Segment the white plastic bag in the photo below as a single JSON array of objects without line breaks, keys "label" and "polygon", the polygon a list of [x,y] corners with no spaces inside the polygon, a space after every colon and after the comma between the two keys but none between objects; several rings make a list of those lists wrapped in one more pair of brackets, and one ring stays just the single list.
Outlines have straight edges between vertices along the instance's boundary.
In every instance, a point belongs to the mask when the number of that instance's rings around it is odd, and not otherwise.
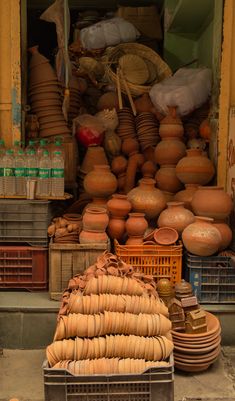
[{"label": "white plastic bag", "polygon": [[131,42],[136,40],[140,35],[138,31],[134,26],[134,25],[120,17],[116,17],[111,19],[99,22],[87,28],[83,28],[80,32],[80,39],[83,47],[89,50],[93,49],[104,48],[108,46],[112,46],[118,44],[122,42]]},{"label": "white plastic bag", "polygon": [[177,107],[177,113],[181,116],[187,115],[195,109],[201,106],[208,98],[211,92],[212,78],[212,71],[208,68],[180,68],[173,76],[162,81],[154,85],[151,89],[149,94],[152,102],[158,111],[166,115],[168,112],[168,106],[173,106]]}]

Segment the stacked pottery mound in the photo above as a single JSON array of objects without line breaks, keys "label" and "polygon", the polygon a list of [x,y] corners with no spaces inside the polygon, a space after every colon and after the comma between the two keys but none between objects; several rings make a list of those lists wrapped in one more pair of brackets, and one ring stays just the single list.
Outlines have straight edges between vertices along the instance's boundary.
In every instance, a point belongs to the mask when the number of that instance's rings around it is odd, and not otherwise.
[{"label": "stacked pottery mound", "polygon": [[78,214],[65,214],[61,217],[58,217],[54,218],[48,228],[48,236],[53,239],[54,244],[55,243],[79,243],[79,234],[82,228],[82,216]]},{"label": "stacked pottery mound", "polygon": [[137,134],[141,147],[142,151],[149,147],[155,147],[159,141],[160,139],[158,133],[158,129],[159,125],[157,120],[156,119],[154,114],[150,112],[142,112],[135,118]]},{"label": "stacked pottery mound", "polygon": [[38,46],[30,47],[31,58],[29,67],[30,69],[30,85],[29,92],[31,108],[33,113],[36,114],[40,125],[40,137],[47,137],[55,135],[65,135],[70,133],[63,115],[62,108],[62,91],[54,70],[51,66],[48,59],[39,53]]},{"label": "stacked pottery mound", "polygon": [[119,123],[117,130],[117,133],[122,140],[130,138],[135,138],[136,134],[135,129],[135,123],[134,116],[130,108],[126,107],[125,107],[117,111]]},{"label": "stacked pottery mound", "polygon": [[168,358],[173,349],[173,345],[170,332],[172,324],[168,318],[168,310],[162,301],[158,298],[155,288],[154,280],[147,276],[135,273],[132,267],[124,263],[114,255],[106,252],[98,258],[96,263],[88,268],[82,276],[75,276],[69,283],[69,290],[64,293],[63,303],[59,316],[53,343],[47,347],[47,356],[49,364],[52,368],[65,368],[74,375],[88,374],[113,374],[140,373],[150,367],[163,366],[169,366]]}]

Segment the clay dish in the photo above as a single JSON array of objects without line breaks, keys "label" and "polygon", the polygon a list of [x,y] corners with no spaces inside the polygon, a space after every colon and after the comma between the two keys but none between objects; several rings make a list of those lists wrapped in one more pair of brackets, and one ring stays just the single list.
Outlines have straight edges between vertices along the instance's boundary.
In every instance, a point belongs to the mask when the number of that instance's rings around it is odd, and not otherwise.
[{"label": "clay dish", "polygon": [[206,311],[205,310],[206,316],[207,328],[207,332],[205,333],[195,334],[191,334],[176,332],[173,329],[172,331],[172,335],[179,338],[183,340],[183,339],[187,341],[187,339],[192,339],[196,340],[200,338],[200,339],[205,338],[214,334],[219,329],[220,325],[220,323],[217,317],[214,315]]},{"label": "clay dish", "polygon": [[55,98],[57,99],[47,99],[34,101],[32,106],[35,108],[40,107],[47,106],[45,107],[50,106],[48,107],[53,106],[59,106],[61,105],[62,107],[62,102],[60,98],[60,97]]},{"label": "clay dish", "polygon": [[174,352],[174,357],[175,361],[178,361],[189,364],[202,363],[212,363],[216,360],[219,355],[221,351],[220,345],[210,353],[209,353],[204,356],[194,356],[184,355],[178,354]]},{"label": "clay dish", "polygon": [[38,117],[40,124],[41,125],[52,123],[56,122],[61,121],[65,122],[64,116],[62,114],[58,114],[56,115],[46,116],[42,117]]},{"label": "clay dish", "polygon": [[156,229],[154,232],[154,239],[156,242],[157,243],[161,245],[169,245],[173,244],[177,241],[179,236],[177,231],[175,229],[168,227],[161,227],[163,228]]},{"label": "clay dish", "polygon": [[176,353],[191,355],[192,355],[192,357],[196,355],[200,355],[207,354],[211,351],[218,347],[221,341],[221,337],[218,337],[215,342],[207,346],[195,349],[196,348],[187,348],[176,346],[174,343],[174,350],[176,350]]},{"label": "clay dish", "polygon": [[37,93],[30,95],[30,100],[32,103],[43,100],[57,100],[61,101],[62,98],[61,97],[59,93],[53,92],[45,92],[41,93]]},{"label": "clay dish", "polygon": [[177,347],[186,349],[190,351],[194,349],[196,350],[200,350],[216,343],[219,339],[221,340],[220,332],[214,337],[210,337],[204,341],[198,342],[189,342],[187,341],[181,342],[174,338],[174,345]]},{"label": "clay dish", "polygon": [[208,369],[210,365],[210,363],[195,364],[193,365],[180,362],[176,361],[175,362],[174,364],[177,369],[187,372],[200,372],[204,371]]},{"label": "clay dish", "polygon": [[66,123],[64,119],[60,120],[62,121],[57,120],[53,122],[45,123],[40,122],[40,130],[45,130],[50,129],[56,127],[66,126]]},{"label": "clay dish", "polygon": [[62,91],[61,87],[58,84],[50,85],[51,84],[44,86],[41,87],[39,86],[30,90],[29,91],[29,95],[30,97],[37,94],[51,93],[56,94],[62,95]]}]

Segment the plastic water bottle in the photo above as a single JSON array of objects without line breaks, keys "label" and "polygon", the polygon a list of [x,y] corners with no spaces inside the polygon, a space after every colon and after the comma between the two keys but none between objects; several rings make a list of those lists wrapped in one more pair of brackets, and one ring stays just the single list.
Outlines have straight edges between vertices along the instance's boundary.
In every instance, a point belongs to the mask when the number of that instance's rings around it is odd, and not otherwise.
[{"label": "plastic water bottle", "polygon": [[24,155],[24,151],[21,149],[19,149],[15,158],[15,174],[16,194],[19,195],[26,195],[26,164]]},{"label": "plastic water bottle", "polygon": [[55,197],[60,197],[64,196],[64,160],[61,151],[55,151],[53,153],[51,165],[51,195]]},{"label": "plastic water bottle", "polygon": [[6,150],[5,143],[3,139],[0,139],[0,157],[3,157],[5,154]]},{"label": "plastic water bottle", "polygon": [[27,153],[32,150],[34,150],[36,153],[36,149],[35,142],[34,140],[29,140],[28,147],[27,145],[25,152],[26,150],[26,154]]},{"label": "plastic water bottle", "polygon": [[40,159],[39,160],[39,170],[37,188],[37,195],[40,196],[47,197],[45,196],[50,196],[51,192],[51,162],[48,150],[44,150],[42,155]]},{"label": "plastic water bottle", "polygon": [[43,154],[44,150],[47,150],[46,145],[47,147],[47,141],[44,139],[40,139],[39,145],[37,149],[37,152],[36,152],[38,160],[40,159]]},{"label": "plastic water bottle", "polygon": [[3,156],[5,155],[6,147],[5,149],[5,144],[3,139],[0,139],[0,195],[4,195],[4,173]]},{"label": "plastic water bottle", "polygon": [[7,196],[15,195],[16,192],[15,187],[15,163],[13,155],[13,150],[9,149],[10,150],[6,150],[6,152],[2,160],[3,160],[4,189],[4,195]]},{"label": "plastic water bottle", "polygon": [[64,160],[64,151],[63,147],[62,140],[60,137],[56,137],[53,145],[52,152],[52,156],[53,154],[53,153],[57,151],[61,151],[61,154]]},{"label": "plastic water bottle", "polygon": [[18,154],[18,152],[21,148],[21,142],[17,140],[14,141],[13,151],[13,155],[15,158]]},{"label": "plastic water bottle", "polygon": [[38,161],[37,159],[35,150],[31,149],[29,149],[26,153],[26,178],[27,180],[32,179],[37,179],[38,175]]}]

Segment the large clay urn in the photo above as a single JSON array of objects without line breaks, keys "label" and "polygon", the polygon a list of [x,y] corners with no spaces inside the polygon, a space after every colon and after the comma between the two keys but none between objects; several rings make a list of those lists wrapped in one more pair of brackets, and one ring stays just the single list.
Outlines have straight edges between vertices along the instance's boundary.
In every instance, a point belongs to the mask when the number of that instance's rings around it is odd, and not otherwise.
[{"label": "large clay urn", "polygon": [[160,215],[157,223],[159,227],[169,227],[174,228],[180,235],[186,227],[190,224],[194,222],[194,216],[192,212],[187,209],[184,208],[184,203],[182,202],[171,202],[167,203],[167,209],[163,210]]},{"label": "large clay urn", "polygon": [[186,147],[184,143],[180,140],[177,138],[167,137],[169,138],[163,138],[163,140],[159,142],[155,149],[155,160],[157,164],[162,165],[177,164],[181,158],[183,158],[186,154]]},{"label": "large clay urn", "polygon": [[[175,201],[184,202],[184,207],[190,210],[192,210],[192,204],[191,206],[192,199],[195,193],[198,189],[198,184],[185,184],[185,189],[176,193],[174,197],[174,199]],[[201,213],[197,213],[195,214],[201,215]]]},{"label": "large clay urn", "polygon": [[133,236],[143,236],[145,232],[148,227],[148,223],[146,219],[145,218],[145,214],[143,213],[129,213],[129,216],[125,223],[126,233],[127,231],[128,236],[132,237]]},{"label": "large clay urn", "polygon": [[157,187],[163,191],[174,193],[178,192],[179,191],[183,188],[183,186],[181,182],[176,175],[176,170],[175,165],[162,165],[160,169],[156,172],[155,179],[157,183]]},{"label": "large clay urn", "polygon": [[199,149],[188,149],[187,152],[187,156],[181,159],[178,163],[176,167],[176,174],[179,180],[185,184],[193,184],[205,185],[210,182],[214,175],[215,169],[211,160],[206,157],[204,153]]},{"label": "large clay urn", "polygon": [[109,218],[106,209],[101,207],[87,207],[83,216],[83,229],[88,231],[90,230],[94,231],[101,232],[105,231],[107,227],[109,222]]},{"label": "large clay urn", "polygon": [[183,125],[181,120],[176,114],[176,108],[172,107],[170,108],[169,109],[169,114],[161,120],[159,130],[159,134],[162,139],[168,137],[173,137],[182,138],[184,133],[184,130]]},{"label": "large clay urn", "polygon": [[132,189],[128,194],[128,198],[132,205],[133,211],[137,212],[141,212],[145,213],[146,218],[150,220],[156,218],[165,207],[166,203],[165,198],[161,191],[155,187],[155,180],[148,178],[144,178],[139,181],[139,186]]},{"label": "large clay urn", "polygon": [[117,180],[114,174],[110,172],[110,167],[106,165],[95,165],[93,170],[86,175],[84,179],[84,188],[87,193],[93,197],[98,198],[106,198],[112,195],[116,191],[117,187]]},{"label": "large clay urn", "polygon": [[119,217],[123,218],[126,217],[131,210],[132,206],[131,202],[128,200],[127,195],[121,194],[113,194],[111,199],[107,202],[107,208],[109,212],[110,212],[112,216]]},{"label": "large clay urn", "polygon": [[222,239],[220,246],[219,251],[222,251],[228,248],[232,240],[232,235],[233,237],[232,231],[228,224],[227,224],[223,221],[219,220],[215,220],[214,222],[214,226],[218,229],[221,235]]},{"label": "large clay urn", "polygon": [[200,256],[210,256],[217,252],[221,245],[222,240],[221,235],[219,231],[213,224],[213,219],[199,216],[195,216],[195,222],[191,224],[186,227],[182,234],[182,238],[184,245],[187,250],[193,254]]},{"label": "large clay urn", "polygon": [[199,187],[193,196],[192,201],[192,208],[195,214],[202,216],[209,217],[222,220],[227,218],[230,214],[232,210],[233,205],[232,201],[231,196],[224,191],[223,187],[215,186],[208,187]]}]

